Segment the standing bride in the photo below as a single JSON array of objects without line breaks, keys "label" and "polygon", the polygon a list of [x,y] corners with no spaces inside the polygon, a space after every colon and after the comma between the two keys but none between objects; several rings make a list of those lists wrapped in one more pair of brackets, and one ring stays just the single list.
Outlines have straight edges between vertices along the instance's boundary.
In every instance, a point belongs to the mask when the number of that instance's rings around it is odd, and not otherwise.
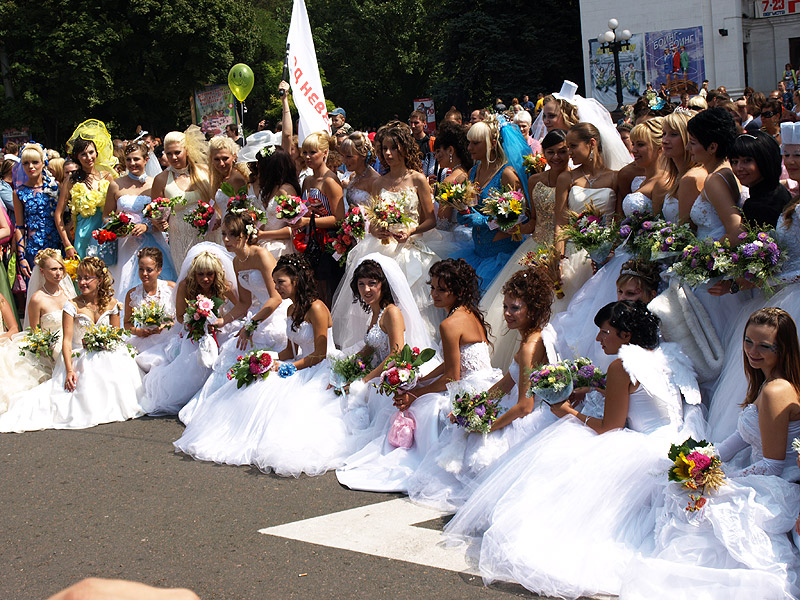
[{"label": "standing bride", "polygon": [[[350,282],[356,267],[364,256],[376,252],[393,257],[403,271],[431,334],[435,333],[434,324],[440,322],[428,293],[427,278],[428,269],[439,258],[425,243],[422,234],[436,226],[430,187],[426,178],[422,173],[418,147],[412,136],[410,128],[400,121],[392,121],[379,129],[376,135],[377,153],[381,163],[389,168],[388,172],[373,182],[372,195],[382,199],[394,199],[399,203],[410,221],[404,231],[392,232],[371,224],[369,235],[348,254],[346,271],[342,281]],[[339,324],[347,311],[352,300],[345,285],[337,290],[333,304],[334,339],[340,347],[347,348],[356,343],[361,333],[357,331],[343,331]]]}]

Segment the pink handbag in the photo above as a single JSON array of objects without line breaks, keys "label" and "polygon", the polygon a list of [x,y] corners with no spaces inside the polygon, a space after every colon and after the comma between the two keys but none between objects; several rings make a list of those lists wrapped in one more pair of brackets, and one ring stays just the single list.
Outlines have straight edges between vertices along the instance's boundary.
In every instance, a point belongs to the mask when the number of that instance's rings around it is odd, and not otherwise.
[{"label": "pink handbag", "polygon": [[416,428],[416,423],[412,413],[406,411],[398,411],[394,417],[387,436],[388,442],[393,446],[397,448],[410,448],[414,442],[414,432]]}]

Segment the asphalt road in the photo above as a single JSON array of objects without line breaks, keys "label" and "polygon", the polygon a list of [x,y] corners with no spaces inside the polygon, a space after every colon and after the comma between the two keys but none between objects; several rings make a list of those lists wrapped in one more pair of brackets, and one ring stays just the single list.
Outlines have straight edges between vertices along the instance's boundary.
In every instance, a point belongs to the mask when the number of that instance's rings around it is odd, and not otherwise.
[{"label": "asphalt road", "polygon": [[484,587],[480,577],[257,533],[261,529],[389,500],[399,495],[353,492],[340,486],[332,472],[317,478],[284,479],[252,468],[223,466],[199,462],[173,452],[171,442],[179,437],[184,427],[174,419],[142,419],[76,431],[50,431],[0,435],[0,549],[0,597],[4,600],[43,599],[83,577],[92,576],[130,579],[158,586],[192,588],[203,600],[283,598],[312,599],[381,598],[496,599],[533,596],[514,584]]}]

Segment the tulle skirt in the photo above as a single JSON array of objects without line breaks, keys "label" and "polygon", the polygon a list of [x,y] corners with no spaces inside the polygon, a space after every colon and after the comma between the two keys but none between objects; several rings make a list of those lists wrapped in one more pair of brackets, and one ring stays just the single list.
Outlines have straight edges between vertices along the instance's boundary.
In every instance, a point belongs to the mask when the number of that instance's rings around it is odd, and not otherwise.
[{"label": "tulle skirt", "polygon": [[142,408],[143,392],[141,372],[125,347],[112,351],[82,353],[73,359],[73,367],[78,379],[76,388],[72,393],[65,390],[66,369],[63,360],[58,361],[51,378],[38,386],[14,398],[5,414],[0,415],[0,432],[17,432],[47,429],[81,429],[104,423],[127,420],[145,414]]},{"label": "tulle skirt", "polygon": [[472,539],[481,533],[479,570],[486,581],[502,580],[519,582],[531,591],[547,596],[570,598],[601,594],[618,594],[627,564],[654,529],[655,520],[651,499],[653,493],[660,488],[670,464],[666,457],[671,443],[685,439],[689,432],[663,427],[649,434],[623,429],[599,435],[572,417],[567,417],[542,431],[527,443],[519,444],[481,478],[479,486],[444,531],[452,539]]},{"label": "tulle skirt", "polygon": [[281,476],[319,475],[342,464],[349,452],[349,448],[340,400],[328,386],[330,369],[326,360],[314,366],[300,371],[285,379],[272,372],[267,378],[238,389],[236,380],[229,381],[212,394],[193,415],[182,437],[174,443],[176,449],[197,459],[235,465],[253,464],[265,472],[274,471]]},{"label": "tulle skirt", "polygon": [[10,401],[18,395],[35,387],[50,378],[54,369],[54,361],[50,358],[39,358],[28,353],[21,357],[19,347],[25,336],[24,334],[17,334],[11,339],[0,340],[0,371],[3,375],[2,380],[2,387],[0,391],[0,413],[6,412]]},{"label": "tulle skirt", "polygon": [[797,583],[800,558],[788,535],[793,529],[800,500],[800,487],[775,476],[750,475],[731,479],[717,491],[708,491],[705,495],[708,500],[704,508],[696,512],[687,512],[688,491],[677,483],[670,483],[663,492],[656,515],[655,534],[651,536],[654,547],[632,561],[623,577],[620,598],[658,598],[685,599],[704,598],[749,600],[753,598],[768,599],[795,598],[800,592]]}]

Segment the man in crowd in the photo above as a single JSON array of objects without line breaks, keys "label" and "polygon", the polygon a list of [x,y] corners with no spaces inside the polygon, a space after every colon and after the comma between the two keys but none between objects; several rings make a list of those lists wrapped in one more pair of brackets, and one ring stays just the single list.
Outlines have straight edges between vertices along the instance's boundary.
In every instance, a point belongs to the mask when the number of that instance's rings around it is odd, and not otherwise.
[{"label": "man in crowd", "polygon": [[239,134],[238,128],[236,124],[228,124],[226,127],[225,132],[227,136],[232,139],[240,146],[244,146],[244,141]]},{"label": "man in crowd", "polygon": [[540,93],[537,94],[537,101],[535,105],[535,115],[533,116],[538,116],[538,115],[541,111],[543,107],[544,98],[544,94],[540,92]]},{"label": "man in crowd", "polygon": [[436,175],[437,165],[433,152],[433,138],[425,132],[425,125],[427,121],[427,116],[421,111],[415,110],[410,114],[408,122],[413,136],[420,150],[422,161],[423,172],[426,176]]},{"label": "man in crowd", "polygon": [[698,95],[704,98],[706,98],[709,90],[709,81],[707,80],[703,80],[701,89],[699,90]]},{"label": "man in crowd", "polygon": [[498,97],[496,100],[494,108],[495,112],[500,113],[504,112],[507,108],[502,99]]},{"label": "man in crowd", "polygon": [[15,162],[19,162],[19,146],[16,142],[9,140],[5,145],[3,149],[4,156],[4,160],[11,160]]},{"label": "man in crowd", "polygon": [[528,95],[523,95],[522,102],[522,107],[533,115],[535,108],[535,103],[531,102]]},{"label": "man in crowd", "polygon": [[336,134],[337,130],[344,127],[344,131],[349,135],[353,130],[352,126],[346,123],[346,110],[340,107],[338,107],[329,113],[331,124],[332,134]]},{"label": "man in crowd", "polygon": [[487,111],[484,109],[476,109],[471,112],[469,124],[472,125],[485,119],[487,115]]}]

